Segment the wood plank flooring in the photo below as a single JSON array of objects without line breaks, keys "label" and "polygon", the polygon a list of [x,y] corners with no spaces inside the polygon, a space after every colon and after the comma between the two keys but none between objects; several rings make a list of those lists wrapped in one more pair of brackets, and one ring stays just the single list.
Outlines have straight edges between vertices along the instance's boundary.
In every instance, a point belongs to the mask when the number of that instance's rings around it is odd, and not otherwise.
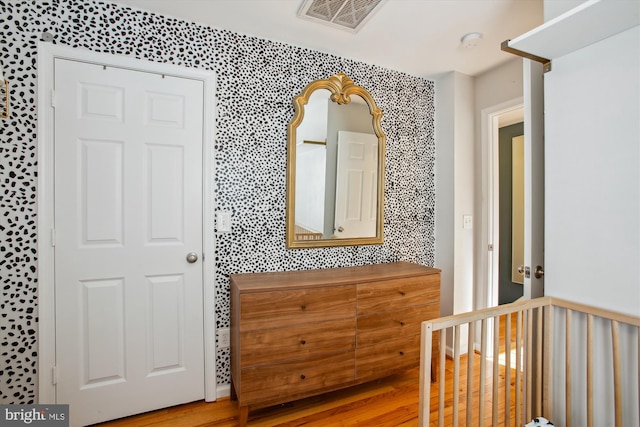
[{"label": "wood plank flooring", "polygon": [[[347,389],[278,406],[250,411],[249,426],[273,427],[314,426],[320,427],[339,426],[374,426],[378,427],[411,426],[418,426],[419,370],[415,369],[391,377]],[[197,402],[156,411],[106,423],[101,424],[102,427],[182,427],[208,426],[225,427],[237,426],[238,413],[237,402],[224,398],[212,403]],[[453,392],[453,381],[445,381],[445,425],[451,425]],[[460,420],[464,421],[466,412],[466,388],[465,373],[466,358],[461,358],[464,375],[460,382]],[[432,384],[432,405],[435,414],[438,393],[437,384]],[[504,418],[504,403],[499,408],[499,420]],[[478,393],[474,393],[475,406],[473,413],[477,414]],[[479,376],[477,368],[474,380],[474,384],[478,384]],[[488,407],[484,410],[490,415],[492,410]],[[447,366],[447,370],[452,370],[452,366]],[[447,361],[447,365],[451,365],[452,361]],[[438,425],[432,420],[431,425]],[[488,404],[492,403],[489,397]]]},{"label": "wood plank flooring", "polygon": [[[401,427],[418,426],[419,379],[419,369],[409,371],[380,380],[346,389],[277,406],[250,411],[248,425],[252,427],[289,427],[300,426],[321,427],[344,426]],[[237,426],[238,414],[237,402],[224,398],[212,403],[196,402],[156,411],[106,423],[100,424],[100,427],[225,427]],[[453,362],[447,359],[445,367],[445,425],[452,425],[453,387]],[[466,375],[467,357],[461,356],[461,367],[459,410],[458,415],[462,426],[466,417]],[[474,394],[472,414],[473,425],[478,425],[479,367],[480,357],[474,353]],[[491,425],[491,369],[488,369],[485,414],[485,425]],[[433,382],[431,389],[431,411],[437,410],[438,384]],[[504,426],[505,398],[500,394],[498,409],[499,425]],[[515,402],[513,396],[510,400],[509,411],[513,414]],[[503,367],[500,371],[500,383],[504,383],[505,372]],[[431,425],[436,426],[437,422],[432,420]],[[510,377],[513,384],[515,375]],[[507,425],[516,425],[510,421]]]},{"label": "wood plank flooring", "polygon": [[[250,412],[248,425],[253,427],[298,426],[302,425],[309,426],[416,426],[418,409],[418,369],[401,374],[350,388],[273,407],[255,410]],[[144,427],[148,426],[161,427],[177,427],[214,426],[218,427],[237,426],[238,411],[237,403],[226,398],[213,403],[196,402],[101,424],[100,427]]]}]

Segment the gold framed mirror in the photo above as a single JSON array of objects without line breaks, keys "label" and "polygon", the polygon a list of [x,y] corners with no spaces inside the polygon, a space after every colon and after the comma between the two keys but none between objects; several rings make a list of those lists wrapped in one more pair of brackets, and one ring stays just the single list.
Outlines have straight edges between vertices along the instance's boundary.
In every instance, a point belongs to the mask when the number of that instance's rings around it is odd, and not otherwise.
[{"label": "gold framed mirror", "polygon": [[288,126],[286,232],[286,248],[304,248],[379,244],[383,243],[385,148],[386,137],[381,127],[382,112],[369,92],[356,84],[342,72],[323,80],[317,80],[308,84],[300,94],[293,99],[295,114]]}]

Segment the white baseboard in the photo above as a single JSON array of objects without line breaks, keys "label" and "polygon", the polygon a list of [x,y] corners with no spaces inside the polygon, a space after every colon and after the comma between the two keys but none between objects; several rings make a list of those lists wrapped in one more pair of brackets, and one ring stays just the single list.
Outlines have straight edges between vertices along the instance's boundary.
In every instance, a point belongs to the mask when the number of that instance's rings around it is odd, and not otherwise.
[{"label": "white baseboard", "polygon": [[218,385],[216,389],[216,392],[217,398],[223,398],[230,397],[230,392],[231,388],[230,384],[225,384],[227,385]]}]

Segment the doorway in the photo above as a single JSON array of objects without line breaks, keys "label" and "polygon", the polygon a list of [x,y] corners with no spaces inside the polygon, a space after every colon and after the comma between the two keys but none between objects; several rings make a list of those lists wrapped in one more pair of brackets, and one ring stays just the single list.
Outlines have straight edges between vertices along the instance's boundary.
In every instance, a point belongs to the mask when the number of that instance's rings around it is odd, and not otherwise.
[{"label": "doorway", "polygon": [[[86,424],[193,400],[215,400],[215,293],[213,263],[204,262],[205,252],[213,259],[213,235],[202,230],[213,230],[212,159],[213,77],[211,73],[44,44],[39,44],[39,225],[40,328],[39,403],[70,403],[70,411],[84,411],[73,419]],[[178,136],[187,127],[189,135]],[[175,200],[188,202],[177,207]]]},{"label": "doorway", "polygon": [[480,253],[480,273],[485,279],[479,281],[488,285],[478,287],[478,307],[493,307],[498,305],[500,301],[500,256],[502,249],[510,252],[511,248],[502,248],[500,242],[500,129],[524,122],[524,103],[523,98],[517,98],[483,110],[481,114],[481,122],[484,157],[486,163],[487,202],[483,208],[486,212],[486,233],[483,229],[483,240],[487,243],[481,243],[487,250]]},{"label": "doorway", "polygon": [[498,263],[499,267],[498,280],[498,304],[504,304],[513,302],[523,296],[523,277],[519,272],[519,266],[524,265],[524,153],[523,149],[524,137],[524,122],[500,125],[498,143],[498,186],[499,223],[498,238],[499,242]]}]

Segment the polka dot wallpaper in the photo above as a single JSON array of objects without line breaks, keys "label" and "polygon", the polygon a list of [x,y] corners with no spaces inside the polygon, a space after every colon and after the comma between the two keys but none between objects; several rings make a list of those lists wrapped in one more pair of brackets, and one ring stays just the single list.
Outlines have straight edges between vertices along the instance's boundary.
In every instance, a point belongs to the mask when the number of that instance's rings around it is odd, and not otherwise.
[{"label": "polka dot wallpaper", "polygon": [[[433,266],[435,245],[435,196],[434,82],[388,69],[295,46],[207,27],[102,1],[78,0],[0,0],[0,61],[11,84],[11,117],[0,121],[0,289],[0,403],[37,403],[38,317],[38,291],[36,207],[37,181],[37,43],[45,30],[53,35],[53,43],[183,66],[212,70],[216,72],[215,197],[216,209],[232,212],[233,232],[216,235],[216,314],[218,327],[229,327],[229,275],[234,273],[328,268],[403,260]],[[342,71],[370,92],[383,112],[382,126],[387,136],[384,245],[293,250],[285,248],[285,219],[287,122],[293,117],[292,99],[312,80],[328,77]],[[217,352],[218,384],[230,383],[230,355],[228,349]]]}]

